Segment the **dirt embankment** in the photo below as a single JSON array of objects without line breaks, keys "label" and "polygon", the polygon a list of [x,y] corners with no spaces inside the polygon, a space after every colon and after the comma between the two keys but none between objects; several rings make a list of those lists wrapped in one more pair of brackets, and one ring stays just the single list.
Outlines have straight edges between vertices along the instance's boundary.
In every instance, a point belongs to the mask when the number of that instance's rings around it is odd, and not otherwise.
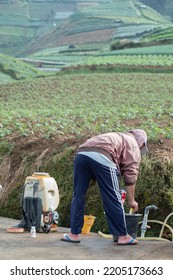
[{"label": "dirt embankment", "polygon": [[[30,137],[32,136],[24,137],[19,137],[11,139],[8,139],[13,146],[12,151],[8,155],[4,156],[0,164],[0,184],[3,188],[3,197],[6,197],[13,187],[17,186],[21,181],[25,179],[26,176],[31,174],[34,172],[40,171],[40,167],[42,166],[43,159],[50,156],[51,158],[51,154],[60,154],[64,147],[69,147],[78,146],[78,141],[80,141],[73,138],[62,137],[58,135],[51,138],[41,138],[36,136]],[[29,174],[26,173],[28,169]]]}]

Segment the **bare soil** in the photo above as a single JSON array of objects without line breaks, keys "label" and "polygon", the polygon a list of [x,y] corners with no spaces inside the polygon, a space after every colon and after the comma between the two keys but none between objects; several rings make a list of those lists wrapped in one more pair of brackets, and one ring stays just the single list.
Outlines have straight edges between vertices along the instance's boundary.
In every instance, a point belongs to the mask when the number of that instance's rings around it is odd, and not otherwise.
[{"label": "bare soil", "polygon": [[[13,151],[11,155],[13,158],[14,162],[16,162],[16,160],[21,153],[22,152],[35,154],[37,156],[44,151],[47,150],[50,152],[55,151],[59,152],[61,149],[63,145],[67,144],[68,147],[72,146],[76,146],[76,148],[83,142],[88,138],[92,136],[93,135],[86,135],[78,139],[74,137],[63,136],[57,135],[53,136],[50,138],[45,138],[38,136],[36,134],[32,136],[18,137],[14,138],[14,134],[12,139],[7,139],[9,140],[15,144],[14,147]],[[160,138],[156,141],[154,141],[148,140],[149,155],[152,157],[155,157],[162,160],[169,161],[173,160],[173,139],[168,139]]]},{"label": "bare soil", "polygon": [[[20,155],[23,154],[33,155],[35,157],[39,159],[43,158],[47,153],[56,152],[60,152],[63,146],[66,145],[69,147],[72,146],[76,148],[85,140],[90,137],[90,135],[83,137],[79,139],[60,136],[58,135],[51,138],[41,138],[36,136],[20,137],[12,139],[10,140],[15,143],[14,148],[10,156],[13,163],[15,167],[21,163]],[[151,157],[159,159],[163,162],[169,162],[173,160],[173,139],[159,139],[155,142],[148,140],[149,156]]]}]

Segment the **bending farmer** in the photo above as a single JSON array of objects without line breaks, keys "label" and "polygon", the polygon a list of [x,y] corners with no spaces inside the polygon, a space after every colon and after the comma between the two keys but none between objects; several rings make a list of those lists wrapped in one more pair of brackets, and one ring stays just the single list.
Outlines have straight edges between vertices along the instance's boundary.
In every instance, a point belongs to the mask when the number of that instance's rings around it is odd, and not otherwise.
[{"label": "bending farmer", "polygon": [[109,228],[111,234],[118,237],[117,245],[134,245],[138,243],[138,241],[130,236],[127,232],[124,209],[122,204],[118,177],[121,175],[124,179],[127,194],[128,206],[133,209],[134,212],[138,211],[138,204],[135,200],[135,185],[137,180],[140,161],[141,161],[141,153],[145,153],[148,151],[147,146],[147,135],[145,131],[140,129],[137,129],[126,132],[128,133],[111,132],[95,136],[87,140],[84,144],[80,145],[75,158],[74,165],[74,191],[71,205],[70,220],[71,232],[68,234],[64,234],[62,241],[72,242],[76,243],[80,242],[79,237],[83,225],[84,219],[85,196],[91,179],[94,178],[98,183],[103,203],[104,210]]}]

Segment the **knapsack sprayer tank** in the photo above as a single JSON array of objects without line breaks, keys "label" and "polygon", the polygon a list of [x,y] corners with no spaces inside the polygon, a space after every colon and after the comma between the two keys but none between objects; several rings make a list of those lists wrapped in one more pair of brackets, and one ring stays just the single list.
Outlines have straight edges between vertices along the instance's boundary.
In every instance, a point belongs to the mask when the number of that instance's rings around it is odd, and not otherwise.
[{"label": "knapsack sprayer tank", "polygon": [[33,196],[41,199],[42,201],[42,208],[43,212],[53,211],[58,208],[59,202],[59,193],[57,184],[54,178],[50,177],[51,176],[47,173],[42,173],[36,172],[38,173],[33,173],[32,176],[27,176],[25,182],[24,199],[27,197],[33,197]]},{"label": "knapsack sprayer tank", "polygon": [[52,229],[57,227],[59,215],[55,210],[56,210],[59,204],[59,192],[57,184],[54,178],[47,173],[36,172],[30,176],[26,177],[25,183],[23,189],[22,210],[23,214],[22,220],[18,226],[23,228],[26,230],[30,230],[32,226],[35,226],[37,232],[44,232],[48,233]]}]

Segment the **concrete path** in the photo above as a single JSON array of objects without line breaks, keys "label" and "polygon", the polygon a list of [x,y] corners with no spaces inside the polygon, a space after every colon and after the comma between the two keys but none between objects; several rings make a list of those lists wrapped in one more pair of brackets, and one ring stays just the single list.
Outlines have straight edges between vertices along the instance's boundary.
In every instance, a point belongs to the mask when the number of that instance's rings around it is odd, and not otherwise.
[{"label": "concrete path", "polygon": [[7,228],[16,225],[20,221],[7,218],[0,217],[0,260],[156,260],[173,260],[173,242],[157,241],[140,241],[138,245],[132,246],[117,246],[115,242],[111,239],[107,239],[98,235],[97,233],[91,233],[87,235],[81,233],[81,243],[77,244],[66,243],[61,241],[61,238],[64,233],[69,231],[69,229],[59,227],[57,232],[52,232],[48,234],[44,233],[37,233],[36,238],[31,238],[29,232],[14,234],[5,232]]}]

